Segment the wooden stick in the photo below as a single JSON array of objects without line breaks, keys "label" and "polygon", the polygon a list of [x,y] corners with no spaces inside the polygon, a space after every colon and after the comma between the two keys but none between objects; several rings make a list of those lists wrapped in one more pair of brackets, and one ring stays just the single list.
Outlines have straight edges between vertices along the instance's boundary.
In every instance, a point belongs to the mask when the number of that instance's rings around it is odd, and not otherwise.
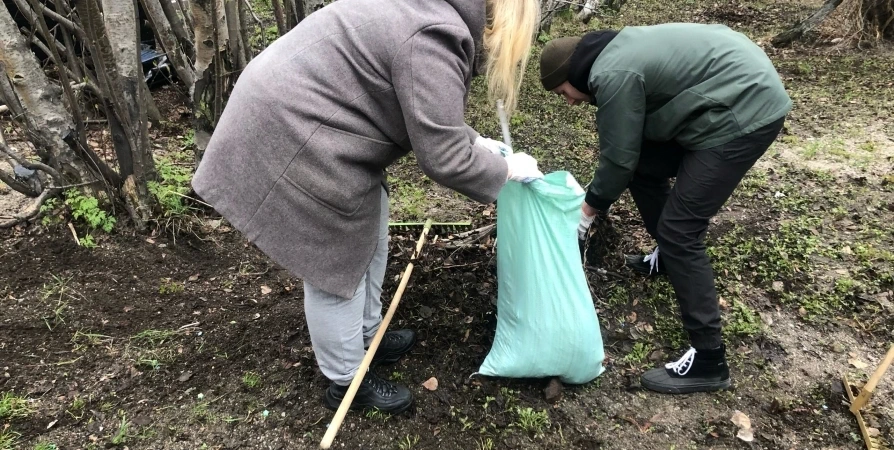
[{"label": "wooden stick", "polygon": [[858,412],[868,401],[878,383],[888,368],[894,361],[894,345],[892,345],[885,358],[862,389],[857,397],[852,403],[849,410],[853,413]]},{"label": "wooden stick", "polygon": [[369,367],[377,349],[396,310],[414,267],[414,262],[418,257],[424,244],[426,236],[431,228],[432,220],[427,220],[419,238],[414,252],[402,277],[398,288],[383,320],[356,373],[341,403],[320,444],[321,449],[329,449],[347,413],[359,387]]}]

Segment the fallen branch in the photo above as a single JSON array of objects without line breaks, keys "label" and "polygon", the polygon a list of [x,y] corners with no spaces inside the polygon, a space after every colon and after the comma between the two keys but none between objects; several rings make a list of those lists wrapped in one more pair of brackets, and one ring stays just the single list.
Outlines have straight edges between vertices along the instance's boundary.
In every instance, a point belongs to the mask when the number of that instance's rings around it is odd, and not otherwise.
[{"label": "fallen branch", "polygon": [[[61,190],[58,188],[50,186],[43,189],[43,190],[32,203],[29,207],[19,214],[15,214],[0,223],[0,228],[10,228],[26,221],[33,219],[41,212],[41,208],[47,199],[58,194]],[[53,168],[38,162],[30,162],[10,149],[7,145],[4,137],[0,133],[0,151],[19,164],[27,169],[44,171],[57,183],[62,179],[59,173]]]},{"label": "fallen branch", "polygon": [[771,44],[775,47],[782,47],[787,46],[796,40],[800,39],[805,33],[818,25],[833,11],[841,4],[843,0],[826,0],[822,7],[806,19],[798,23],[792,28],[777,35],[771,40]]}]

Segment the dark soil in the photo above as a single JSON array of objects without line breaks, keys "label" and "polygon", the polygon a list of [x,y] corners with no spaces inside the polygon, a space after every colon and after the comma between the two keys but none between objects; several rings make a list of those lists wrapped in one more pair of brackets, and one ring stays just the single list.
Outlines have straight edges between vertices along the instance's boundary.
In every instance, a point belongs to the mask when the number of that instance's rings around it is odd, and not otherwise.
[{"label": "dark soil", "polygon": [[[894,234],[894,190],[890,175],[891,60],[888,53],[829,54],[826,49],[769,50],[796,103],[775,156],[767,156],[712,223],[709,233],[735,386],[730,392],[676,396],[659,395],[639,388],[638,376],[645,370],[678,358],[686,348],[671,287],[664,278],[640,278],[624,268],[622,254],[650,251],[652,244],[626,194],[591,240],[588,274],[604,340],[607,372],[586,386],[564,386],[559,401],[546,402],[548,380],[471,378],[488,353],[495,333],[497,284],[492,239],[458,251],[447,234],[428,244],[389,329],[412,327],[420,338],[414,350],[397,364],[376,368],[378,374],[409,386],[417,398],[413,409],[396,417],[352,411],[339,431],[335,448],[360,449],[802,449],[863,449],[855,418],[846,408],[841,373],[864,381],[894,339]],[[113,234],[96,234],[97,248],[78,247],[66,223],[2,231],[0,241],[0,392],[26,398],[32,412],[25,417],[0,418],[0,438],[14,436],[22,450],[49,441],[60,448],[221,449],[316,449],[334,413],[322,407],[321,395],[328,383],[318,371],[304,320],[301,282],[273,264],[211,212],[186,220],[194,234],[142,236],[120,225]],[[540,89],[532,63],[518,116],[513,118],[514,143],[537,157],[544,172],[570,169],[582,184],[590,177],[599,146],[590,109],[571,109]],[[555,36],[598,27],[682,20],[725,23],[762,39],[773,35],[817,7],[798,3],[631,2],[620,14],[599,17],[588,25],[572,22],[554,26]],[[476,205],[426,180],[408,158],[392,169],[394,220],[463,220],[471,217],[475,228],[494,222],[494,205]],[[151,131],[159,155],[188,148],[189,113],[177,88],[163,88],[155,94],[166,120]],[[394,232],[383,298],[386,309],[417,237],[414,232]],[[894,385],[890,371],[877,388],[870,424],[894,441]],[[499,137],[494,113],[482,100],[470,105],[469,122],[478,130]],[[750,416],[755,438],[750,444],[736,437],[738,429],[730,420],[736,410]],[[861,145],[872,149],[868,173],[850,176],[855,167],[850,150]],[[542,428],[522,428],[519,407],[545,413],[549,420]],[[807,152],[825,165],[815,172],[794,163]],[[838,146],[827,142],[851,129],[866,131]],[[421,385],[432,376],[440,382],[434,392]],[[94,137],[109,155],[108,135]],[[480,79],[473,97],[482,99]]]}]

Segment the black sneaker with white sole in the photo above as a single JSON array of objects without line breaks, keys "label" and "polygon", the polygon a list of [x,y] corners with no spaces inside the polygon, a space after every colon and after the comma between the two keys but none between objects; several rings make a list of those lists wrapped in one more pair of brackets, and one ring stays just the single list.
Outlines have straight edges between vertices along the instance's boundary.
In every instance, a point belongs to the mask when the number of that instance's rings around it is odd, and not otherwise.
[{"label": "black sneaker with white sole", "polygon": [[725,345],[717,349],[698,350],[691,348],[678,361],[667,364],[663,367],[650,370],[641,375],[641,385],[647,389],[662,393],[679,394],[716,391],[729,388],[731,384],[728,365],[725,356]]},{"label": "black sneaker with white sole", "polygon": [[[413,404],[413,395],[407,387],[382,379],[372,371],[368,371],[364,377],[351,403],[351,409],[375,409],[392,414],[398,414],[407,410]],[[337,410],[349,387],[332,383],[326,391],[324,397],[324,405],[331,410]]]},{"label": "black sneaker with white sole", "polygon": [[383,336],[370,365],[375,366],[382,364],[391,364],[400,360],[400,358],[411,350],[415,342],[415,334],[412,330],[405,329],[401,330],[387,331]]}]

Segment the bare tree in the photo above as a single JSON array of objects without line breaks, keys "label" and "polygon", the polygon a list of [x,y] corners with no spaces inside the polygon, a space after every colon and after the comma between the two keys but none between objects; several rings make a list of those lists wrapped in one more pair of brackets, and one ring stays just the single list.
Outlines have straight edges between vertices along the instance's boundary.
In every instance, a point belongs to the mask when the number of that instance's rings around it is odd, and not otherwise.
[{"label": "bare tree", "polygon": [[102,0],[105,29],[109,41],[115,44],[111,47],[113,54],[107,63],[114,63],[113,75],[110,81],[113,89],[112,95],[124,133],[130,158],[130,167],[121,166],[122,175],[126,175],[124,190],[127,206],[138,229],[144,229],[145,223],[151,219],[152,201],[147,188],[147,182],[156,178],[155,167],[149,143],[147,117],[143,96],[148,94],[147,90],[140,89],[144,82],[142,76],[138,28],[136,20],[137,0]]},{"label": "bare tree", "polygon": [[[177,77],[187,86],[192,86],[195,81],[195,71],[189,58],[187,51],[195,51],[190,40],[188,49],[183,46],[183,40],[179,37],[181,33],[186,40],[186,31],[177,32],[173,31],[174,27],[162,4],[168,4],[169,10],[171,1],[163,0],[140,0],[146,13],[157,40],[161,45],[171,62]],[[179,22],[179,26],[183,28],[183,22],[174,10],[176,18]]]}]

